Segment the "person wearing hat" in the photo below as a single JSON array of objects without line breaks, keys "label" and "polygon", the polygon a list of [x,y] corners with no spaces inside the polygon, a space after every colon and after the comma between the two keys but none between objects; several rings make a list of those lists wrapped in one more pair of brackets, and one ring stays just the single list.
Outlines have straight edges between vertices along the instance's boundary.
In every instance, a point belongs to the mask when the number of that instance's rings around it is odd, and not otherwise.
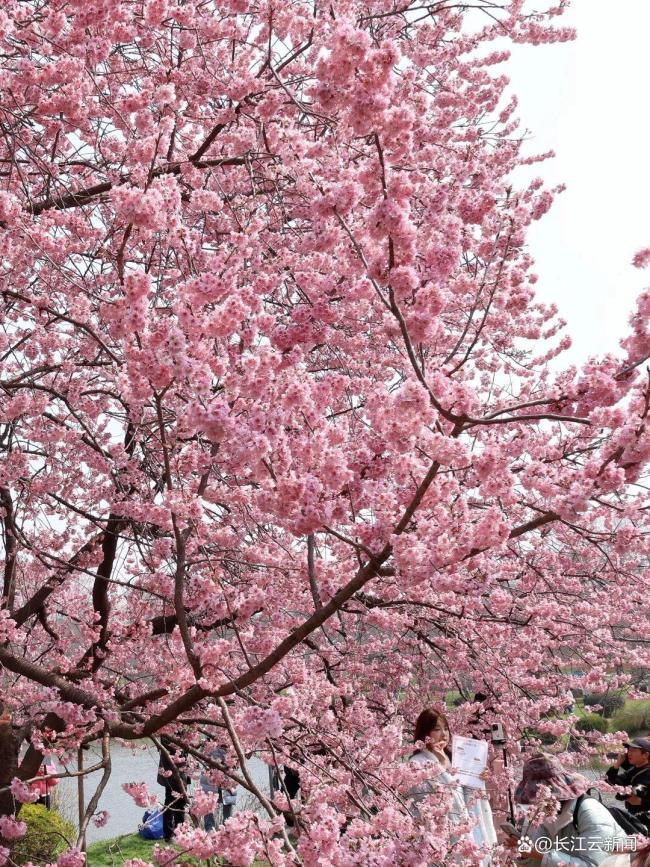
[{"label": "person wearing hat", "polygon": [[617,794],[616,799],[624,801],[626,810],[639,819],[650,828],[650,737],[638,737],[624,744],[625,752],[621,753],[615,763],[606,772],[607,781],[612,785],[622,786],[632,789],[631,793],[625,794]]},{"label": "person wearing hat", "polygon": [[582,775],[566,770],[556,757],[544,754],[539,754],[527,760],[523,768],[522,779],[515,792],[515,802],[524,805],[533,805],[541,794],[540,787],[545,787],[559,804],[559,811],[553,816],[547,817],[540,826],[525,828],[521,840],[511,837],[511,845],[525,855],[524,864],[546,867],[558,865],[575,865],[579,867],[592,867],[603,864],[617,849],[624,846],[626,835],[609,811],[600,801],[587,795],[591,783]]}]

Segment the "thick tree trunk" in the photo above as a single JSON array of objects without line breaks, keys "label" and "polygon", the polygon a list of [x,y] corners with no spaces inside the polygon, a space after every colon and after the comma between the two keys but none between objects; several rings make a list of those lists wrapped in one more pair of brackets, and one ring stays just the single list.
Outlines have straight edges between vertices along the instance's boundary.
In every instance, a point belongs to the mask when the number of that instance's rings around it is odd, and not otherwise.
[{"label": "thick tree trunk", "polygon": [[12,815],[14,811],[14,803],[12,794],[7,787],[11,784],[11,780],[17,775],[19,748],[19,741],[14,732],[9,714],[3,713],[0,717],[0,816]]},{"label": "thick tree trunk", "polygon": [[[0,714],[0,816],[11,815],[20,811],[21,804],[14,801],[10,791],[3,792],[4,787],[9,787],[14,776],[21,780],[27,780],[35,777],[44,759],[43,753],[30,743],[21,761],[19,761],[21,741],[11,723],[11,718],[9,714]],[[66,727],[61,719],[51,712],[43,721],[43,726],[56,731],[61,731]]]}]

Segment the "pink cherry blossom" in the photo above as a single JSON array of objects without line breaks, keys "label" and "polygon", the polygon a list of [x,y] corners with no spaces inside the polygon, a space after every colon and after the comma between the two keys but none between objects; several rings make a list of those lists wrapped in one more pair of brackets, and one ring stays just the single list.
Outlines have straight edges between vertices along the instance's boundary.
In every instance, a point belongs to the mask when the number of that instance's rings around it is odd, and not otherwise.
[{"label": "pink cherry blossom", "polygon": [[111,815],[105,810],[100,810],[92,817],[92,821],[96,828],[104,827],[107,823]]},{"label": "pink cherry blossom", "polygon": [[9,816],[0,816],[0,835],[7,840],[14,840],[24,836],[27,831],[27,824],[22,821],[17,821],[13,818]]},{"label": "pink cherry blossom", "polygon": [[68,850],[59,856],[56,863],[58,867],[85,867],[86,863],[86,858],[85,853],[75,848],[73,848]]},{"label": "pink cherry blossom", "polygon": [[650,262],[650,248],[645,248],[640,250],[634,255],[633,260],[633,265],[637,268],[645,268]]},{"label": "pink cherry blossom", "polygon": [[157,802],[157,796],[150,793],[146,784],[144,783],[126,783],[121,785],[125,792],[130,795],[138,806],[147,807]]},{"label": "pink cherry blossom", "polygon": [[11,782],[11,792],[13,796],[17,801],[25,803],[33,803],[37,801],[39,797],[39,793],[17,778],[14,778]]},{"label": "pink cherry blossom", "polygon": [[[570,367],[562,357],[571,340],[559,309],[539,298],[528,233],[536,219],[551,220],[560,187],[546,183],[545,155],[531,150],[504,67],[510,43],[546,44],[573,37],[561,18],[565,4],[540,3],[532,17],[522,1],[439,5],[412,15],[380,0],[341,0],[329,12],[304,1],[271,7],[248,2],[7,0],[0,11],[0,76],[3,88],[0,189],[0,448],[2,741],[11,759],[0,771],[2,821],[10,834],[21,828],[20,808],[45,756],[73,768],[80,745],[93,744],[106,767],[115,742],[135,750],[165,743],[182,755],[189,817],[175,835],[188,857],[275,865],[477,863],[469,831],[450,828],[448,793],[436,791],[414,812],[408,792],[424,778],[411,764],[413,722],[425,704],[442,708],[452,692],[461,702],[448,710],[453,731],[468,733],[479,710],[486,726],[499,719],[508,729],[511,766],[495,783],[501,790],[539,734],[573,737],[580,763],[611,743],[611,736],[583,738],[566,710],[567,689],[640,691],[650,660],[650,629],[643,604],[644,565],[650,552],[649,427],[650,291],[642,289],[619,351]],[[299,798],[258,788],[243,759],[254,754],[272,768],[292,768],[300,777]],[[247,792],[226,824],[207,834],[190,820],[214,808],[215,795],[196,784],[202,777],[212,787]],[[140,809],[155,803],[153,776],[123,786]],[[517,168],[535,164],[540,176],[526,183]],[[160,844],[151,857],[161,864],[175,855]],[[82,854],[72,849],[60,864],[81,865]],[[479,690],[490,697],[482,708],[470,699]],[[287,835],[289,817],[301,833]]]},{"label": "pink cherry blossom", "polygon": [[200,817],[212,812],[216,809],[218,801],[217,794],[200,791],[195,793],[192,803],[192,811],[193,815]]}]

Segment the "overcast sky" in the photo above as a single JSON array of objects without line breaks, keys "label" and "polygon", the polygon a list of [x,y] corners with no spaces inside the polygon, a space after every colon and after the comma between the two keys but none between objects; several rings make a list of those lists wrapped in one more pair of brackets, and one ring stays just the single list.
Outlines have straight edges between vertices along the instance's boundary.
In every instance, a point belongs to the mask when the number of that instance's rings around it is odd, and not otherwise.
[{"label": "overcast sky", "polygon": [[536,166],[534,171],[553,183],[564,181],[568,187],[545,218],[535,224],[530,235],[531,250],[537,261],[539,297],[557,302],[573,340],[573,349],[563,357],[578,364],[590,355],[616,350],[639,291],[650,283],[650,269],[643,271],[631,267],[631,258],[639,248],[650,247],[650,123],[649,74],[650,0],[576,0],[565,20],[579,30],[576,42],[542,47],[516,46],[508,69],[513,89],[520,98],[519,113],[523,126],[531,132],[529,152],[557,151],[556,159]]}]

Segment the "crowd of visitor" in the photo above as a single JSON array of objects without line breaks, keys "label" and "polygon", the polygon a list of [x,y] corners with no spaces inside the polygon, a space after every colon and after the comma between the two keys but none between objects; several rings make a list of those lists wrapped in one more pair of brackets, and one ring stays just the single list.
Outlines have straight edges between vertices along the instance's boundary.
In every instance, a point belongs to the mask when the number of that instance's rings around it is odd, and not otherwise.
[{"label": "crowd of visitor", "polygon": [[[514,791],[498,789],[504,765],[491,728],[486,726],[480,709],[465,728],[476,745],[492,734],[492,748],[476,785],[466,785],[453,761],[451,728],[444,712],[428,707],[418,715],[413,734],[415,749],[409,760],[419,782],[407,794],[414,823],[430,822],[430,805],[447,812],[442,818],[449,831],[450,851],[445,860],[430,867],[446,867],[462,861],[454,849],[467,850],[468,841],[473,845],[476,867],[497,867],[504,864],[539,867],[650,867],[650,736],[628,740],[605,773],[602,788],[609,794],[607,805],[593,781],[563,765],[558,756],[541,753],[529,757],[524,763],[521,778]],[[187,752],[164,735],[159,742],[160,754],[157,781],[164,789],[164,806],[150,815],[149,832],[155,819],[160,826],[156,836],[172,842],[176,828],[185,821],[190,780]],[[236,788],[224,786],[223,775],[213,769],[227,765],[227,745],[205,743],[204,751],[211,761],[198,778],[201,791],[214,796],[214,807],[203,818],[204,829],[209,832],[231,817],[237,800]],[[275,769],[270,782],[271,790],[286,795],[285,820],[292,829],[301,786],[298,756],[294,764]],[[32,787],[40,802],[49,808],[51,788],[57,783],[55,766],[44,763]]]},{"label": "crowd of visitor", "polygon": [[[491,750],[490,758],[480,775],[481,787],[462,784],[452,763],[452,731],[444,713],[429,707],[419,714],[413,735],[415,750],[409,760],[421,781],[408,792],[414,822],[426,821],[425,804],[445,801],[450,832],[450,854],[444,865],[457,863],[454,846],[471,840],[476,854],[476,867],[490,867],[507,863],[530,867],[556,867],[561,864],[576,867],[650,867],[650,849],[637,849],[638,841],[650,836],[650,738],[643,737],[628,741],[604,777],[621,806],[606,805],[594,782],[563,766],[558,757],[541,753],[532,756],[524,763],[520,782],[508,799],[491,785],[504,767],[497,750]],[[176,826],[185,821],[189,776],[184,769],[188,757],[164,737],[161,741],[158,781],[165,791],[163,814],[164,839],[172,840]],[[219,809],[203,818],[206,832],[229,819],[236,802],[236,791],[214,783],[214,774],[205,769],[200,778],[201,790],[217,795]],[[287,766],[275,774],[270,788],[283,792],[291,804],[301,789],[299,768]],[[481,741],[489,731],[478,712],[469,725],[468,734]],[[214,746],[210,757],[216,765],[225,763],[226,745]],[[286,811],[287,824],[293,826],[293,809]],[[460,828],[455,836],[453,826]]]},{"label": "crowd of visitor", "polygon": [[[494,824],[490,790],[477,790],[459,784],[450,765],[451,732],[446,716],[427,708],[420,714],[415,727],[414,740],[422,747],[413,754],[411,762],[431,768],[431,777],[411,793],[417,816],[417,803],[444,787],[451,789],[450,823],[463,827],[469,825],[472,842],[477,846],[477,867],[505,863],[492,857],[495,847],[501,841],[512,851],[511,862],[527,867],[555,867],[560,864],[575,867],[650,867],[650,849],[637,849],[638,840],[650,835],[650,738],[639,738],[624,744],[624,750],[605,774],[607,784],[622,788],[615,796],[625,806],[611,807],[605,805],[593,783],[580,774],[565,769],[557,757],[540,753],[528,759],[523,766],[522,778],[514,793],[514,801],[518,806],[521,819],[501,823],[499,835]],[[546,804],[539,804],[541,794],[545,796]],[[547,816],[549,802],[555,806]]]}]

